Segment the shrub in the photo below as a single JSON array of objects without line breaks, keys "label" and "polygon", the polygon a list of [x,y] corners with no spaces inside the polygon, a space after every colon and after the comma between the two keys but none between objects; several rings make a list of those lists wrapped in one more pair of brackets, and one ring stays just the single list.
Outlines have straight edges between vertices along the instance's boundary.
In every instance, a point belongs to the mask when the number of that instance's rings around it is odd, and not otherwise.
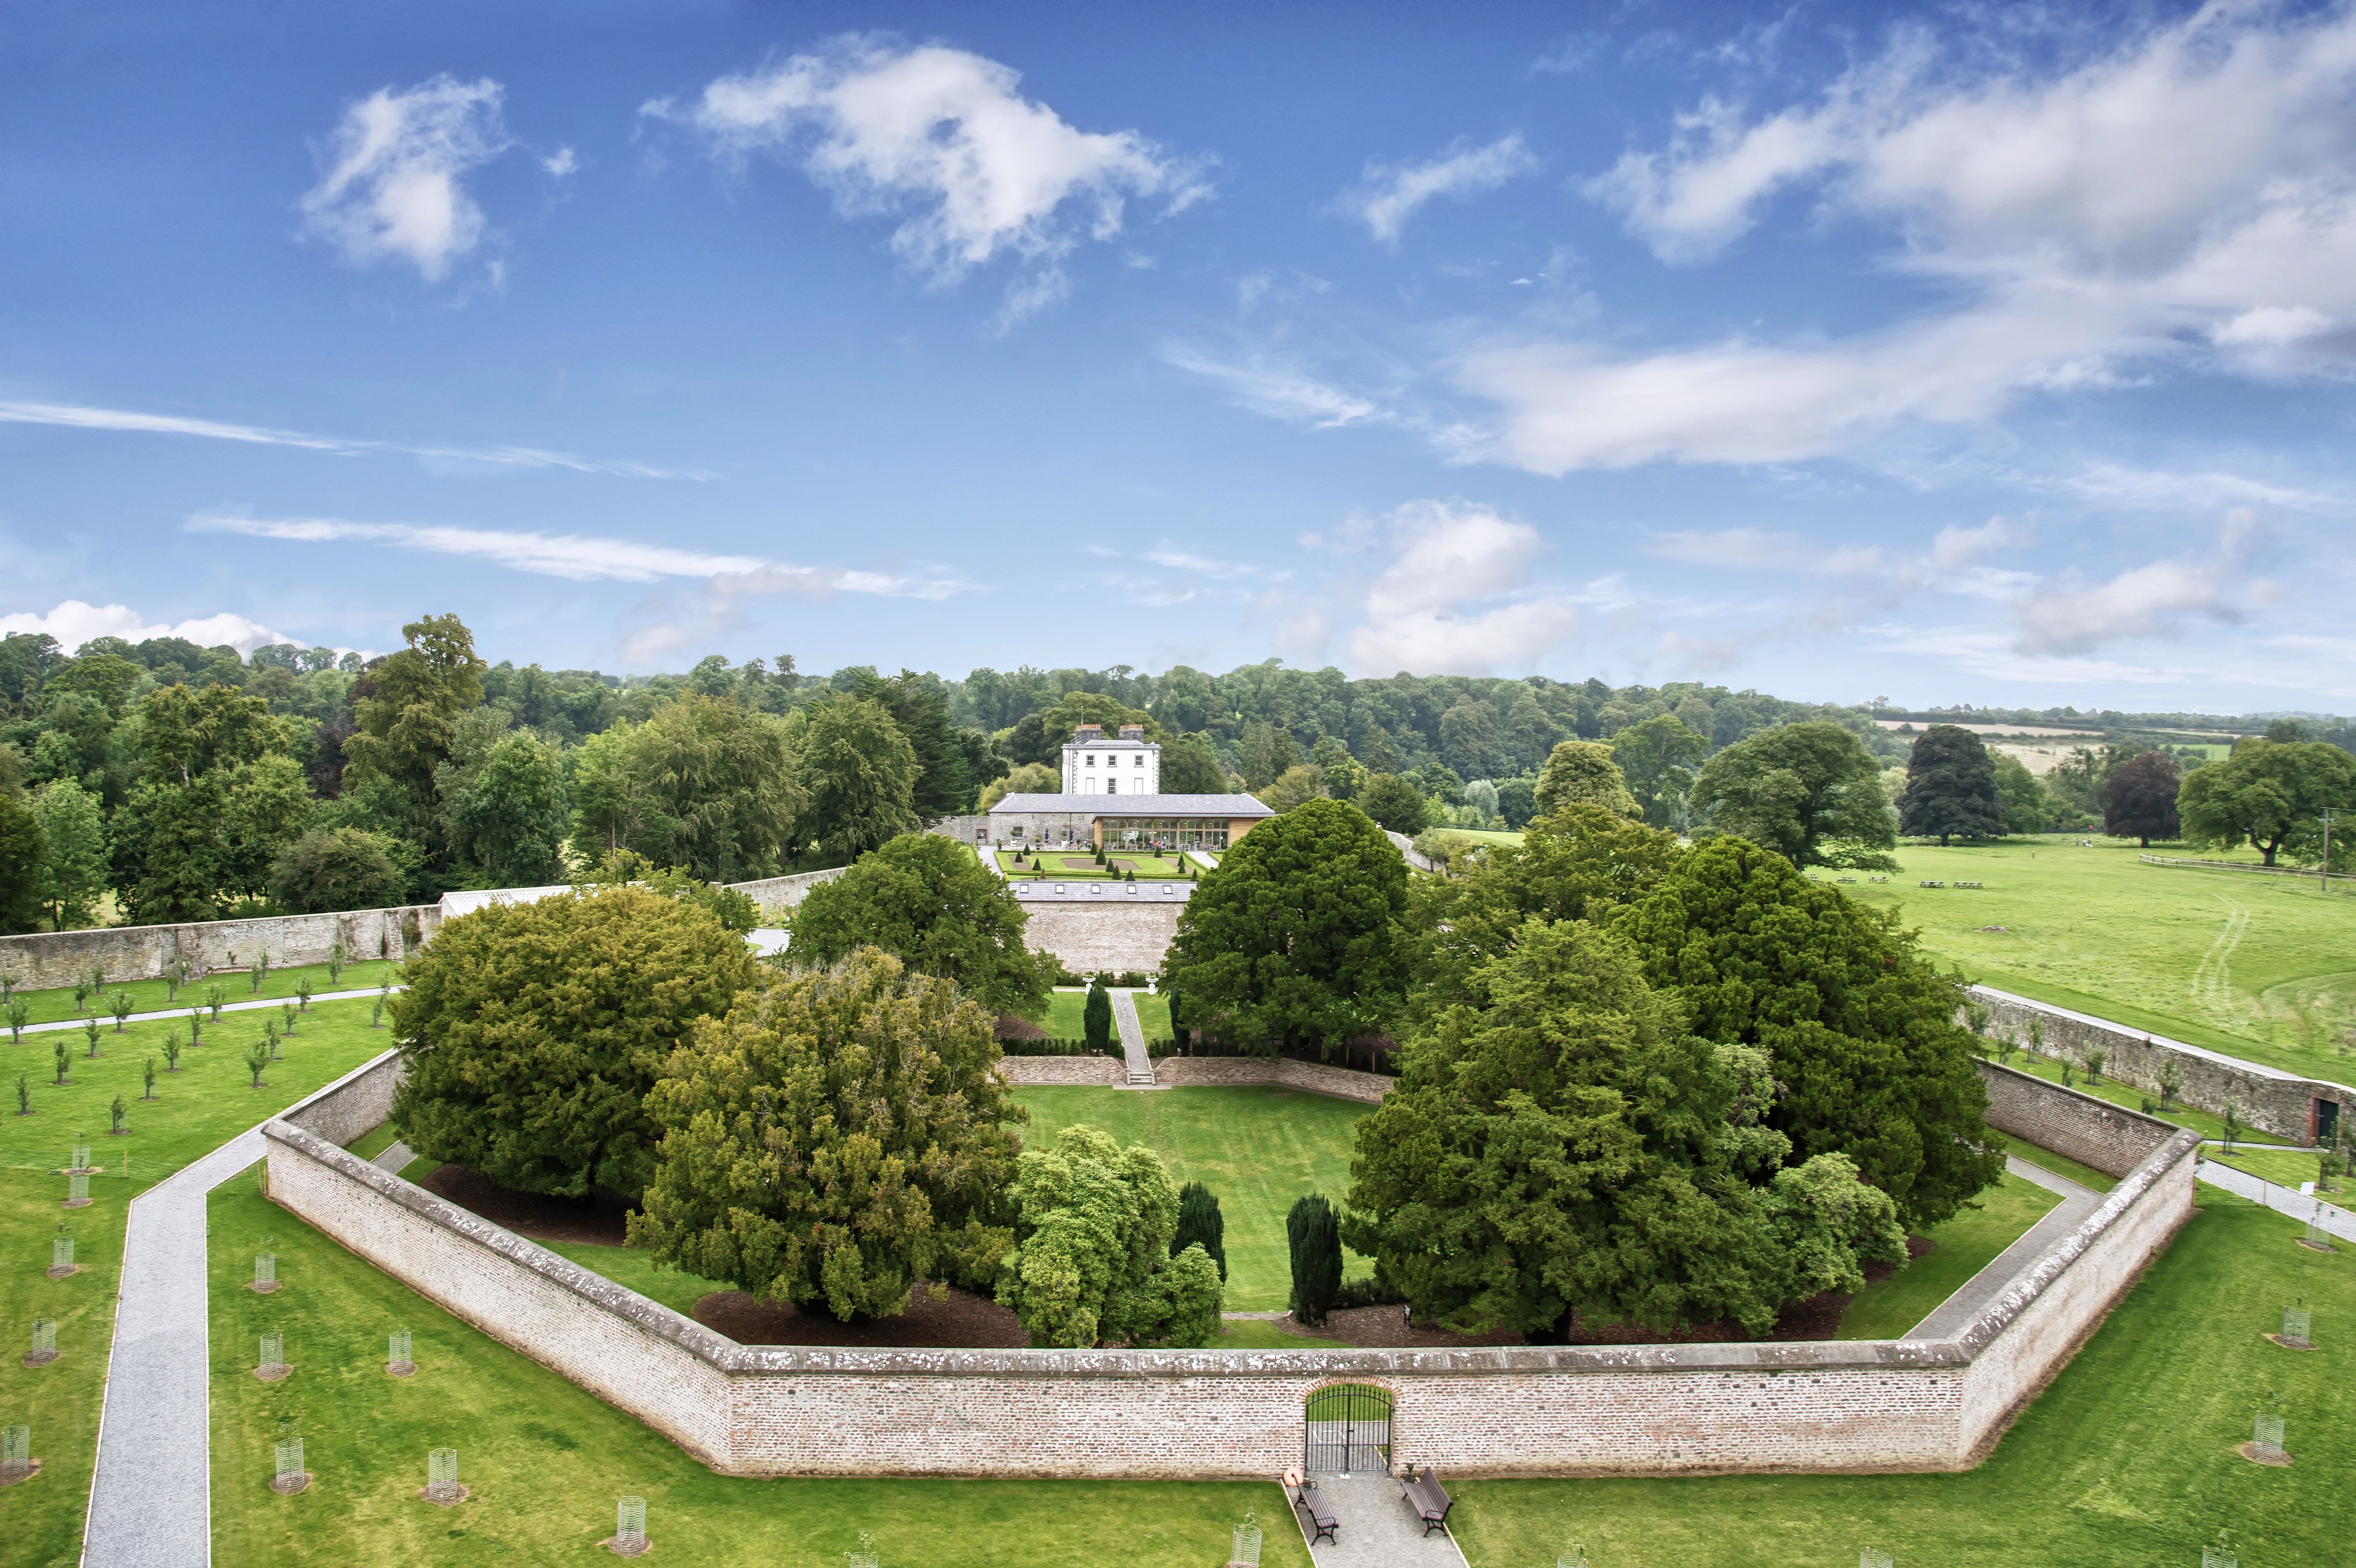
[{"label": "shrub", "polygon": [[316,829],[302,836],[280,854],[270,869],[268,886],[271,901],[284,909],[305,913],[384,908],[404,902],[408,882],[395,861],[390,841],[384,836],[348,827]]},{"label": "shrub", "polygon": [[1205,1344],[1219,1328],[1221,1291],[1216,1267],[1198,1244],[1170,1253],[1180,1210],[1177,1191],[1157,1155],[1140,1146],[1122,1150],[1110,1136],[1091,1127],[1065,1127],[1052,1150],[1024,1149],[1015,1181],[1018,1245],[1006,1255],[997,1298],[1015,1310],[1034,1347],[1087,1348],[1100,1341],[1191,1347]]}]

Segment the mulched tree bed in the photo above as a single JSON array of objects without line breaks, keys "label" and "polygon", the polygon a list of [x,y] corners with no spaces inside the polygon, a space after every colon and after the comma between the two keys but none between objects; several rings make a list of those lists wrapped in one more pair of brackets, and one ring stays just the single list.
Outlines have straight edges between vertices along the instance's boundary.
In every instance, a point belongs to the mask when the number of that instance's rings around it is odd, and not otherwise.
[{"label": "mulched tree bed", "polygon": [[912,1292],[906,1309],[900,1316],[840,1322],[819,1307],[806,1315],[789,1307],[774,1306],[735,1289],[709,1293],[696,1303],[691,1315],[696,1321],[743,1345],[865,1348],[1023,1349],[1029,1342],[1013,1312],[985,1296],[953,1287],[938,1301],[921,1285]]},{"label": "mulched tree bed", "polygon": [[481,1218],[517,1234],[536,1241],[612,1245],[626,1245],[626,1218],[632,1205],[619,1194],[601,1191],[583,1200],[511,1191],[468,1168],[444,1164],[416,1184]]}]

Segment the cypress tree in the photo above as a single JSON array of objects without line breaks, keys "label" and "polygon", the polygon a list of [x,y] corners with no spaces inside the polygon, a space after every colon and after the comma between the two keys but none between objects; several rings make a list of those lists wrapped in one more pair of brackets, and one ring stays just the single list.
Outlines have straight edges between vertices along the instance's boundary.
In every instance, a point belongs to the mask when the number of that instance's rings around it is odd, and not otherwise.
[{"label": "cypress tree", "polygon": [[1084,1028],[1089,1049],[1099,1051],[1108,1049],[1112,1030],[1112,1011],[1108,994],[1104,986],[1100,976],[1091,980],[1084,1009]]},{"label": "cypress tree", "polygon": [[1343,1265],[1337,1215],[1324,1195],[1313,1193],[1297,1200],[1286,1217],[1291,1275],[1291,1310],[1295,1320],[1303,1324],[1322,1323],[1340,1289]]},{"label": "cypress tree", "polygon": [[1200,1244],[1215,1265],[1223,1284],[1227,1277],[1223,1243],[1224,1220],[1216,1196],[1200,1182],[1189,1181],[1180,1189],[1178,1223],[1170,1246],[1171,1255],[1176,1256],[1191,1244]]}]

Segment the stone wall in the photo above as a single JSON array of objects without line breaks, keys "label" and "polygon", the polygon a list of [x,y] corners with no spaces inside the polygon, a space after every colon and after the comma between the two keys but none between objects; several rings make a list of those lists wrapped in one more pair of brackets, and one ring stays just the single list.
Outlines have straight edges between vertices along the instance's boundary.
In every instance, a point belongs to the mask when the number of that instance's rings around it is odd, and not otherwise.
[{"label": "stone wall", "polygon": [[1975,1060],[1989,1098],[1985,1118],[1989,1125],[2115,1177],[2123,1177],[2177,1130],[2175,1126],[1993,1061]]},{"label": "stone wall", "polygon": [[436,905],[165,925],[102,928],[0,936],[0,970],[28,988],[68,987],[94,965],[102,967],[110,982],[158,977],[176,955],[185,955],[199,971],[242,969],[260,953],[266,953],[273,967],[325,964],[339,933],[354,960],[403,959],[437,931],[442,917]]},{"label": "stone wall", "polygon": [[1018,1086],[1108,1086],[1125,1083],[1126,1065],[1123,1056],[1116,1055],[1008,1056],[1001,1059],[1001,1074],[1009,1083]]},{"label": "stone wall", "polygon": [[[2338,1102],[2342,1118],[2356,1116],[2356,1088],[2291,1073],[1984,986],[1975,986],[1966,995],[1988,1011],[1990,1033],[2051,1058],[2081,1061],[2091,1049],[2104,1052],[2104,1074],[2158,1098],[2160,1063],[2172,1060],[2179,1081],[2175,1098],[2187,1105],[2220,1115],[2232,1104],[2246,1125],[2305,1143],[2315,1137],[2317,1100]],[[2032,1045],[2032,1023],[2042,1045]]]},{"label": "stone wall", "polygon": [[1160,1057],[1155,1063],[1156,1083],[1162,1086],[1261,1085],[1283,1087],[1371,1104],[1379,1103],[1397,1083],[1392,1077],[1287,1058],[1172,1056]]},{"label": "stone wall", "polygon": [[[1098,1477],[1268,1477],[1299,1461],[1305,1397],[1335,1380],[1377,1382],[1395,1395],[1394,1461],[1437,1465],[1462,1475],[1605,1475],[1959,1469],[1984,1457],[2008,1421],[2088,1336],[2190,1209],[2192,1134],[2167,1133],[2094,1214],[2002,1289],[1955,1340],[1393,1350],[905,1350],[743,1347],[357,1159],[304,1124],[327,1114],[325,1104],[303,1107],[265,1126],[273,1199],[414,1289],[667,1435],[718,1472],[745,1476],[900,1474]],[[2019,1096],[2051,1095],[2052,1105],[2020,1112],[2093,1143],[2106,1136],[2087,1098],[2012,1073]]]},{"label": "stone wall", "polygon": [[1073,974],[1156,972],[1175,933],[1183,902],[1130,905],[1060,905],[1026,903],[1025,943],[1032,950],[1054,953]]},{"label": "stone wall", "polygon": [[810,888],[841,875],[848,867],[829,869],[729,885],[732,890],[744,893],[766,910],[795,907],[806,897]]}]

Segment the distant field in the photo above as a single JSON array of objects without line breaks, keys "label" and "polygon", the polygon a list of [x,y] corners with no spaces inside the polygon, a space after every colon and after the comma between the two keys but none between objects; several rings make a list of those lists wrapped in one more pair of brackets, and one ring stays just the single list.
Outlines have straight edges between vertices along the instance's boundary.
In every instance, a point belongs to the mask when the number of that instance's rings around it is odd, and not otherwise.
[{"label": "distant field", "polygon": [[1444,827],[1438,831],[1447,836],[1476,842],[1518,847],[1523,841],[1524,836],[1520,831],[1487,831]]},{"label": "distant field", "polygon": [[[2356,890],[2338,885],[2325,897],[2312,880],[2142,864],[2135,844],[2096,838],[2088,848],[2063,836],[1974,848],[1901,847],[1897,855],[1904,870],[1884,885],[1859,881],[1842,890],[1875,906],[1898,907],[1928,952],[1977,981],[2295,1072],[2345,1081],[2356,1072]],[[1983,881],[1980,890],[1919,888],[1924,880]]]}]

